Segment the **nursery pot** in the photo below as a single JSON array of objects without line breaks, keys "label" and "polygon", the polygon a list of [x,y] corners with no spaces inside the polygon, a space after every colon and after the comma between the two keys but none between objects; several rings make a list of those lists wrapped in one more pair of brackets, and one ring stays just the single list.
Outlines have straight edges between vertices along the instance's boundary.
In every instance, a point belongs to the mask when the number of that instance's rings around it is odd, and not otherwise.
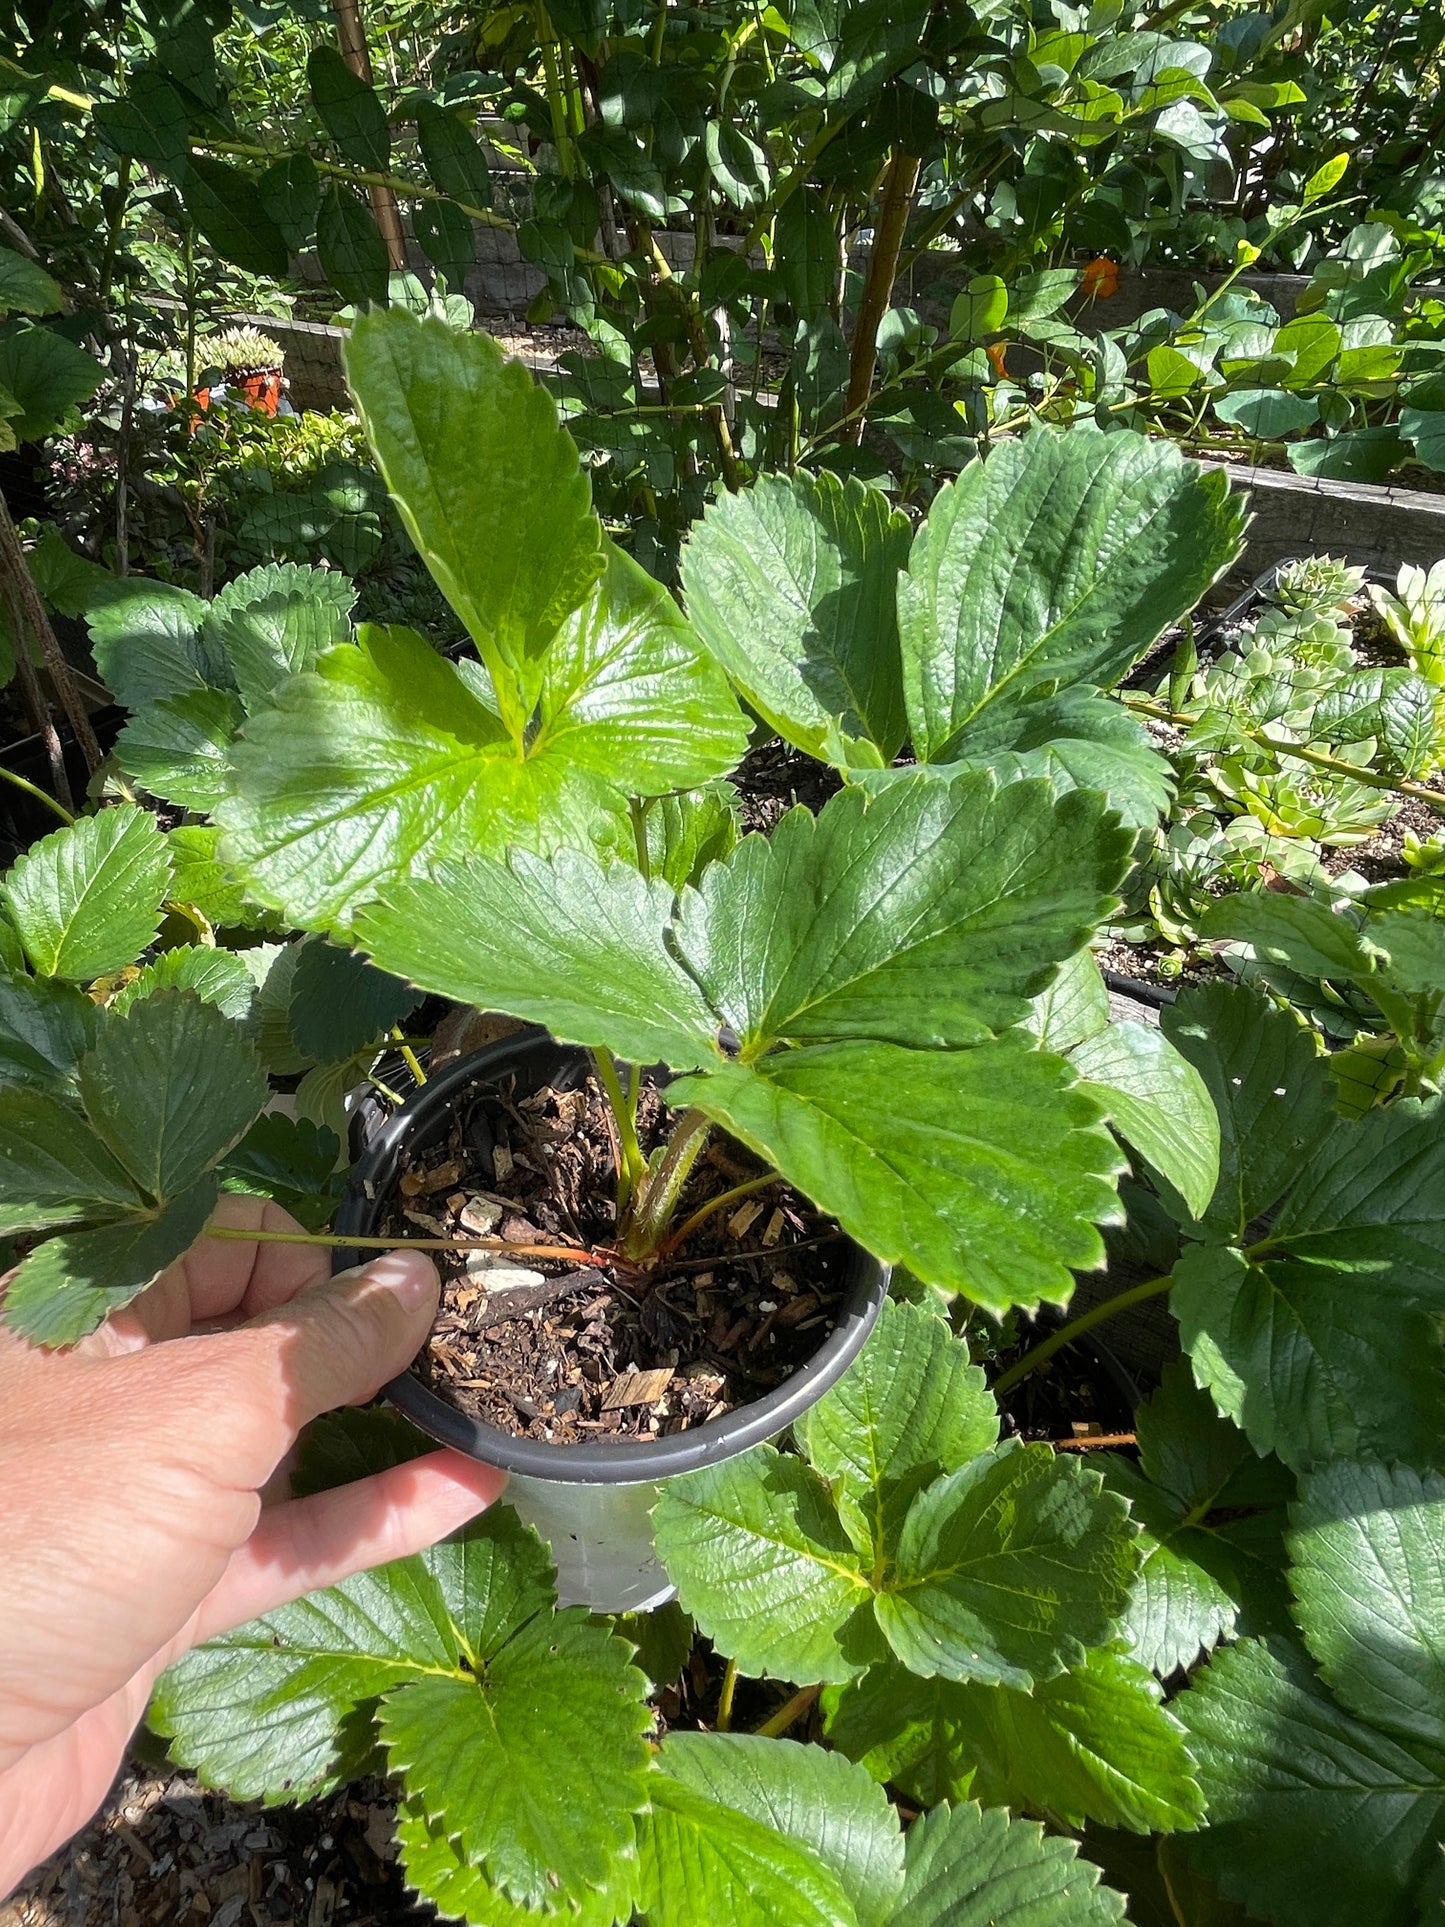
[{"label": "nursery pot", "polygon": [[[673,1476],[723,1462],[776,1435],[805,1413],[841,1376],[862,1347],[888,1289],[889,1268],[855,1245],[847,1265],[837,1324],[815,1354],[781,1384],[758,1399],[701,1426],[654,1440],[557,1445],[513,1435],[466,1416],[409,1372],[389,1382],[384,1394],[406,1417],[438,1442],[510,1473],[507,1500],[549,1542],[557,1568],[560,1603],[605,1612],[648,1610],[671,1597],[671,1587],[653,1548],[650,1515],[662,1482]],[[570,1073],[575,1080],[589,1068],[588,1055],[532,1028],[449,1063],[393,1115],[357,1163],[335,1224],[339,1234],[374,1235],[400,1177],[402,1150],[427,1148],[446,1137],[456,1101],[472,1086],[514,1078],[523,1095]],[[333,1259],[337,1271],[363,1261],[367,1253],[340,1248]]]}]

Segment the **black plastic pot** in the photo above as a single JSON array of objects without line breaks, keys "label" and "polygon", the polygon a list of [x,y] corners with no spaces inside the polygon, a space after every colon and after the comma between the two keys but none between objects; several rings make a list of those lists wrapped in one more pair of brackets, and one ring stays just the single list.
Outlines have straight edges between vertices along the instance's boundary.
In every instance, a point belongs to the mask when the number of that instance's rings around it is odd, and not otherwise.
[{"label": "black plastic pot", "polygon": [[[846,1293],[837,1324],[813,1358],[767,1395],[701,1427],[645,1443],[552,1444],[519,1438],[466,1416],[409,1373],[389,1382],[384,1395],[414,1423],[437,1441],[513,1475],[507,1499],[552,1542],[563,1601],[606,1611],[638,1609],[666,1595],[666,1578],[655,1562],[647,1520],[659,1480],[722,1462],[778,1434],[807,1411],[841,1376],[862,1347],[888,1289],[889,1268],[855,1245],[846,1274]],[[588,1067],[587,1055],[533,1028],[450,1063],[409,1099],[375,1136],[356,1166],[336,1221],[338,1233],[373,1234],[397,1185],[403,1148],[426,1148],[447,1134],[458,1099],[472,1086],[514,1078],[522,1094],[563,1078],[581,1079]],[[337,1271],[364,1261],[364,1252],[339,1248],[333,1262]]]}]

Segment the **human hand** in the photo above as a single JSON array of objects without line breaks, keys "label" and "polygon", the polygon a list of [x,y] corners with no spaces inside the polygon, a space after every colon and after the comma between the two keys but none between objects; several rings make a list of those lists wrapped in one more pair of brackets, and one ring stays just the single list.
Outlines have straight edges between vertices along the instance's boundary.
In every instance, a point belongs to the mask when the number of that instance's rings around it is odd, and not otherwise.
[{"label": "human hand", "polygon": [[[159,1674],[188,1647],[354,1572],[415,1552],[454,1531],[498,1496],[505,1475],[442,1450],[351,1485],[293,1501],[271,1489],[300,1428],[325,1410],[364,1400],[408,1364],[425,1340],[438,1301],[436,1270],[419,1252],[395,1252],[332,1280],[324,1248],[205,1238],[122,1313],[67,1352],[41,1352],[0,1327],[0,1897],[91,1817],[106,1795]],[[247,1229],[299,1229],[282,1209],[257,1197],[225,1196],[214,1221]]]}]

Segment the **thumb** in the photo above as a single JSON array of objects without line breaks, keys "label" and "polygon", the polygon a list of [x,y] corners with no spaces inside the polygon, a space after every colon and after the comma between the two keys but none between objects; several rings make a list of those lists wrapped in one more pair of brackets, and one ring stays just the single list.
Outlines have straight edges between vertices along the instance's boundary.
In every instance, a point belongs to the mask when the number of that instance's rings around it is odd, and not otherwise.
[{"label": "thumb", "polygon": [[249,1483],[263,1484],[305,1423],[337,1406],[365,1402],[388,1380],[404,1371],[425,1343],[439,1300],[439,1279],[433,1265],[422,1253],[397,1250],[357,1268],[317,1282],[286,1303],[230,1331],[190,1342],[210,1351],[203,1376],[225,1411],[246,1413],[244,1458],[255,1463],[235,1473]]}]

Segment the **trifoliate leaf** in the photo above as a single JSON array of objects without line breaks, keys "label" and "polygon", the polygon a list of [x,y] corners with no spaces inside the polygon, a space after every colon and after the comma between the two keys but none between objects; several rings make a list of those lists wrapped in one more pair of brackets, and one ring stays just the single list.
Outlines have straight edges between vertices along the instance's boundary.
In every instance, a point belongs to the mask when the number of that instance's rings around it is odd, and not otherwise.
[{"label": "trifoliate leaf", "polygon": [[1034,1823],[1011,1819],[1005,1811],[966,1804],[939,1807],[916,1822],[908,1832],[904,1894],[896,1919],[901,1927],[1029,1927],[1113,1927],[1124,1920],[1125,1896],[1098,1883],[1098,1869],[1078,1858],[1074,1842],[1047,1834]]},{"label": "trifoliate leaf", "polygon": [[253,710],[265,702],[284,678],[309,668],[323,650],[348,640],[355,590],[349,578],[338,572],[285,563],[252,569],[224,586],[206,610],[202,634],[207,648],[224,656],[246,710]]},{"label": "trifoliate leaf", "polygon": [[878,489],[826,474],[762,478],[746,491],[720,496],[693,527],[680,564],[689,613],[708,646],[749,702],[771,727],[805,753],[847,766],[850,746],[862,740],[881,764],[892,762],[906,734],[897,633],[896,582],[908,556],[909,524]]},{"label": "trifoliate leaf", "polygon": [[320,939],[303,943],[292,977],[287,1024],[298,1051],[311,1060],[327,1064],[348,1058],[385,1035],[421,1002],[421,994],[404,981],[368,964],[360,954]]},{"label": "trifoliate leaf", "polygon": [[872,1593],[857,1555],[839,1521],[822,1482],[802,1461],[762,1446],[722,1464],[669,1480],[653,1513],[654,1542],[683,1603],[705,1633],[747,1673],[808,1681],[844,1680],[857,1674],[883,1649],[871,1613]]},{"label": "trifoliate leaf", "polygon": [[80,1058],[94,1043],[100,1013],[93,1001],[71,985],[46,979],[0,974],[0,1086],[28,1085],[58,1093],[73,1092],[74,1074]]},{"label": "trifoliate leaf", "polygon": [[1098,1120],[1097,1100],[1074,1084],[1061,1060],[1029,1048],[1027,1034],[1012,1031],[993,1043],[962,1051],[909,1050],[865,1042],[818,1045],[765,1056],[756,1063],[729,1062],[670,1086],[669,1101],[698,1107],[757,1152],[878,1256],[994,1310],[1066,1301],[1073,1287],[1072,1270],[1096,1268],[1104,1252],[1095,1225],[1118,1215],[1111,1177],[1123,1160]]},{"label": "trifoliate leaf", "polygon": [[124,1306],[193,1245],[203,1231],[217,1200],[219,1184],[209,1173],[153,1208],[145,1208],[138,1199],[134,1215],[107,1222],[98,1228],[64,1232],[41,1245],[28,1256],[10,1283],[4,1303],[7,1323],[34,1343],[50,1346],[72,1344]]},{"label": "trifoliate leaf", "polygon": [[748,837],[725,863],[709,869],[680,922],[677,947],[718,1010],[749,1047],[781,1038],[796,1042],[859,1037],[920,1046],[972,1044],[1023,1018],[1028,998],[1045,987],[1054,965],[1080,949],[1107,910],[1127,859],[1128,838],[1106,818],[1100,798],[1076,793],[1057,799],[1042,782],[998,788],[986,771],[939,783],[921,774],[901,777],[870,798],[851,788],[830,801],[817,819],[802,808],[788,813],[770,839]]},{"label": "trifoliate leaf", "polygon": [[211,656],[200,639],[207,603],[189,591],[162,582],[131,578],[116,581],[85,612],[98,673],[119,703],[133,712],[143,711],[158,702],[196,690],[227,685],[224,660]]},{"label": "trifoliate leaf", "polygon": [[1209,1232],[1237,1238],[1254,1218],[1276,1202],[1304,1161],[1334,1125],[1333,1095],[1327,1070],[1311,1031],[1254,991],[1236,986],[1213,984],[1183,991],[1174,1005],[1161,1013],[1161,1026],[1167,1039],[1199,1070],[1213,1101],[1221,1133],[1220,1180],[1217,1193],[1200,1221]]},{"label": "trifoliate leaf", "polygon": [[632,1840],[632,1816],[647,1796],[645,1678],[630,1663],[628,1646],[575,1610],[531,1619],[482,1659],[476,1677],[423,1677],[383,1701],[378,1723],[390,1764],[472,1862],[510,1899],[537,1909],[557,1892],[580,1895],[607,1882],[613,1860]]},{"label": "trifoliate leaf", "polygon": [[1203,1804],[1181,1726],[1163,1706],[1158,1686],[1144,1667],[1109,1650],[1094,1650],[1077,1669],[1036,1686],[1031,1692],[917,1677],[896,1664],[880,1667],[833,1695],[828,1722],[829,1739],[881,1781],[894,1783],[925,1805],[970,1796],[989,1806],[1046,1808],[1071,1826],[1087,1821],[1146,1833],[1192,1827],[1202,1818]]},{"label": "trifoliate leaf", "polygon": [[2,887],[6,903],[33,967],[40,975],[87,981],[132,962],[156,937],[172,872],[165,839],[152,815],[130,805],[105,810],[42,838],[15,862]]},{"label": "trifoliate leaf", "polygon": [[0,1138],[0,1231],[36,1230],[81,1219],[120,1218],[144,1204],[127,1169],[91,1131],[77,1108],[49,1090],[24,1088],[5,1091],[5,1132]]},{"label": "trifoliate leaf", "polygon": [[1432,1464],[1445,1416],[1442,1376],[1445,1359],[1435,1319],[1391,1286],[1388,1276],[1362,1279],[1351,1271],[1292,1261],[1287,1255],[1253,1263],[1232,1248],[1188,1248],[1175,1269],[1171,1301],[1197,1381],[1207,1387],[1218,1408],[1242,1428],[1260,1453],[1273,1452],[1296,1470],[1356,1454],[1396,1456],[1413,1463]]},{"label": "trifoliate leaf", "polygon": [[210,811],[226,792],[230,771],[230,747],[244,715],[239,701],[230,691],[194,689],[159,702],[130,718],[120,733],[114,752],[121,767],[144,791],[189,810]]},{"label": "trifoliate leaf", "polygon": [[717,1022],[696,985],[672,957],[665,940],[674,894],[669,884],[647,882],[631,866],[602,867],[579,851],[563,851],[549,861],[514,853],[510,864],[481,859],[437,866],[432,878],[395,885],[357,917],[357,939],[379,964],[435,993],[542,1022],[562,1040],[611,1049],[627,1060],[645,1064],[660,1061],[685,1068],[717,1057]]},{"label": "trifoliate leaf", "polygon": [[176,1198],[240,1140],[267,1102],[269,1086],[255,1053],[235,1024],[190,991],[164,988],[136,1003],[121,1020],[108,1023],[79,1067],[79,1088],[86,1113],[95,1131],[144,1192],[157,1199]]},{"label": "trifoliate leaf", "polygon": [[1419,1743],[1445,1753],[1445,1658],[1439,1639],[1445,1623],[1445,1478],[1375,1463],[1342,1461],[1303,1478],[1288,1537],[1298,1624],[1328,1686],[1348,1712],[1407,1744]]},{"label": "trifoliate leaf", "polygon": [[1212,1098],[1199,1071],[1153,1023],[1123,1021],[1109,1025],[1069,1052],[1070,1065],[1103,1105],[1110,1121],[1127,1142],[1175,1187],[1196,1219],[1202,1216],[1213,1198],[1219,1178],[1219,1125]]},{"label": "trifoliate leaf", "polygon": [[1108,685],[1199,597],[1238,552],[1243,513],[1224,476],[1199,474],[1168,444],[1083,427],[1062,435],[1043,430],[1000,447],[939,492],[913,545],[908,570],[899,585],[899,617],[906,697],[914,749],[922,761],[946,761],[961,738],[994,703],[1012,706],[1045,683]]},{"label": "trifoliate leaf", "polygon": [[164,989],[189,990],[239,1024],[250,1018],[256,995],[256,984],[239,954],[212,946],[183,945],[161,953],[125,984],[113,999],[109,1009],[122,1015],[134,1005]]},{"label": "trifoliate leaf", "polygon": [[1189,1732],[1208,1806],[1209,1826],[1187,1842],[1187,1857],[1233,1898],[1282,1927],[1401,1927],[1416,1921],[1425,1882],[1433,1875],[1445,1829],[1445,1753],[1418,1743],[1404,1744],[1353,1718],[1327,1696],[1299,1651],[1286,1642],[1246,1641],[1215,1656],[1173,1705]]},{"label": "trifoliate leaf", "polygon": [[801,1848],[765,1824],[657,1773],[649,1782],[650,1807],[638,1822],[640,1910],[651,1927],[857,1927],[857,1917],[835,1876]]},{"label": "trifoliate leaf", "polygon": [[835,1753],[813,1746],[750,1735],[672,1734],[663,1743],[657,1764],[673,1782],[763,1824],[797,1844],[835,1876],[851,1904],[860,1927],[880,1927],[892,1917],[903,1882],[904,1844],[898,1821],[884,1793],[867,1772]]},{"label": "trifoliate leaf", "polygon": [[953,1471],[997,1442],[999,1416],[980,1369],[971,1363],[968,1349],[940,1317],[914,1306],[885,1301],[862,1353],[845,1374],[805,1416],[798,1426],[800,1442],[813,1465],[830,1483],[842,1520],[864,1560],[893,1544],[914,1496],[941,1473]]},{"label": "trifoliate leaf", "polygon": [[1001,1446],[936,1481],[913,1501],[877,1604],[878,1620],[896,1656],[918,1674],[1028,1688],[1080,1663],[1087,1648],[1109,1639],[1126,1599],[1138,1558],[1125,1505],[1093,1472],[1042,1447]]},{"label": "trifoliate leaf", "polygon": [[410,1799],[398,1806],[396,1826],[400,1865],[409,1886],[433,1904],[444,1919],[461,1919],[473,1927],[613,1927],[632,1918],[638,1869],[635,1852],[617,1856],[611,1864],[606,1888],[588,1891],[551,1909],[536,1910],[512,1901],[491,1882],[480,1867],[468,1861],[441,1823],[428,1816],[423,1800]]},{"label": "trifoliate leaf", "polygon": [[603,569],[602,532],[591,507],[589,483],[548,392],[483,333],[456,333],[439,319],[420,320],[397,308],[360,316],[347,343],[347,374],[377,462],[418,551],[482,653],[513,731],[520,732],[540,692],[544,655],[565,618],[578,608]]}]

